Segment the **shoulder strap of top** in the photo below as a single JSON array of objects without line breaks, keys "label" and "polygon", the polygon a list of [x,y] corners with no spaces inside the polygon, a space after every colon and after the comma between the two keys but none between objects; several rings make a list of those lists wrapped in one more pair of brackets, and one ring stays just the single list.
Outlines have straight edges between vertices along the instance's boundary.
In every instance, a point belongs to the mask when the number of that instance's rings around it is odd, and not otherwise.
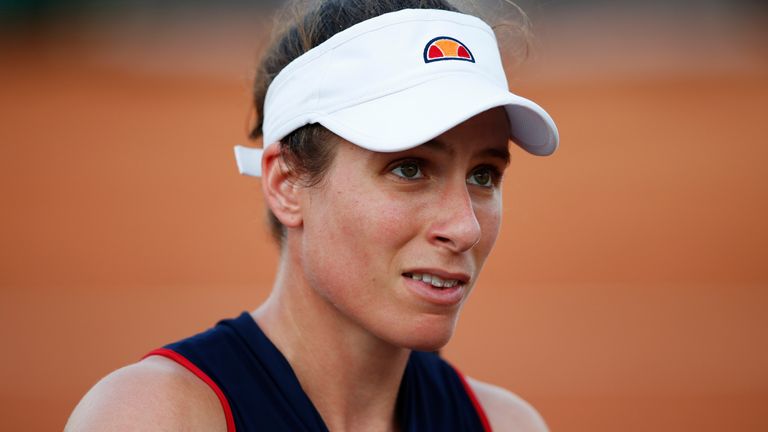
[{"label": "shoulder strap of top", "polygon": [[155,355],[162,356],[174,361],[184,367],[195,375],[211,388],[214,392],[219,400],[225,416],[226,426],[228,432],[235,432],[236,428],[231,408],[228,400],[224,393],[215,381],[186,358],[180,354],[167,348],[159,348],[152,351],[143,357],[144,358]]},{"label": "shoulder strap of top", "polygon": [[491,431],[486,415],[463,376],[446,361],[435,353],[419,352],[414,351],[410,357],[401,386],[398,404],[398,410],[405,431]]},{"label": "shoulder strap of top", "polygon": [[229,431],[272,430],[276,431],[327,432],[327,428],[312,403],[302,389],[288,362],[255,323],[249,313],[245,312],[237,318],[220,321],[215,327],[192,337],[167,345],[160,355],[174,352],[175,356],[165,355],[186,367],[184,360],[199,369],[207,379],[198,374],[206,382],[211,382],[217,386],[230,408],[234,425]]},{"label": "shoulder strap of top", "polygon": [[450,365],[454,370],[457,375],[460,379],[463,385],[467,395],[470,399],[475,410],[478,415],[483,426],[484,431],[489,432],[493,432],[486,414],[475,393],[466,379],[465,375],[460,371],[456,368]]}]

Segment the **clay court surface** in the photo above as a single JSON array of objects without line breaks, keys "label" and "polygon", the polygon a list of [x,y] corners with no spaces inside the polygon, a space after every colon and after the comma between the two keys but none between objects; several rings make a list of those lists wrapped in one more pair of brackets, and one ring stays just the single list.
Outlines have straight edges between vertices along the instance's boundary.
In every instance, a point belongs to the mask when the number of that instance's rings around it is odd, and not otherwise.
[{"label": "clay court surface", "polygon": [[[560,125],[562,148],[551,158],[533,158],[516,149],[504,186],[505,216],[501,236],[444,355],[469,375],[503,385],[535,404],[554,431],[768,431],[768,160],[768,65],[765,38],[754,26],[712,54],[666,45],[651,64],[609,44],[586,53],[573,50],[589,46],[591,39],[560,41],[549,31],[537,57],[510,81],[513,89],[545,106]],[[105,42],[77,34],[8,43],[0,57],[0,298],[0,430],[58,430],[85,391],[109,371],[135,361],[153,348],[202,330],[222,319],[256,307],[267,295],[277,258],[265,227],[258,181],[238,176],[230,146],[245,142],[252,41],[225,50],[182,38],[136,47],[128,38]]]}]

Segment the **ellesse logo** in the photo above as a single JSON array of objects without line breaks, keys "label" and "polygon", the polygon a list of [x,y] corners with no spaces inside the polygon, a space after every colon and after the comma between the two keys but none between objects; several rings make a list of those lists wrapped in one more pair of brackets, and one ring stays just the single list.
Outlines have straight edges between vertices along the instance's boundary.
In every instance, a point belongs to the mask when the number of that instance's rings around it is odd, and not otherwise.
[{"label": "ellesse logo", "polygon": [[457,39],[445,36],[440,36],[429,41],[426,45],[424,51],[424,59],[425,63],[446,60],[455,60],[468,61],[474,63],[475,59],[470,50],[461,42]]}]

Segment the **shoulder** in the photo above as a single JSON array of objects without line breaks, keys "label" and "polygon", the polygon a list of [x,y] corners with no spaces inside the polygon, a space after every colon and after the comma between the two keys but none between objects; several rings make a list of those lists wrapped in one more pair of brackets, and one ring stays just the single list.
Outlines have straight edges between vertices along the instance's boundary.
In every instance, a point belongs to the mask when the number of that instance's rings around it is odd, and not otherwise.
[{"label": "shoulder", "polygon": [[540,414],[531,405],[515,394],[503,388],[467,377],[465,378],[475,394],[480,404],[483,408],[494,431],[544,432],[549,430]]},{"label": "shoulder", "polygon": [[69,419],[65,428],[65,432],[96,431],[172,431],[177,430],[226,431],[226,423],[221,405],[215,393],[201,380],[182,366],[168,359],[157,356],[151,356],[137,363],[112,372],[96,384],[83,398],[78,404]]}]

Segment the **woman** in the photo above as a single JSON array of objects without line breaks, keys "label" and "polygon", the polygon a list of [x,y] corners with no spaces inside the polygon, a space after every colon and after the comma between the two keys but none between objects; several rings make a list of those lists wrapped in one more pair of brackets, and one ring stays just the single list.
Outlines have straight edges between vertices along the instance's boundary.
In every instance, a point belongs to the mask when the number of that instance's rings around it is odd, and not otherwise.
[{"label": "woman", "polygon": [[276,42],[263,61],[256,82],[254,102],[260,121],[251,135],[265,144],[262,149],[235,148],[240,172],[261,177],[273,231],[280,244],[280,264],[270,298],[253,312],[222,322],[206,332],[156,350],[141,361],[103,378],[81,401],[69,421],[67,430],[308,430],[356,431],[547,430],[536,410],[506,390],[464,377],[434,352],[450,340],[461,306],[468,296],[497,237],[501,216],[501,178],[509,160],[509,139],[533,154],[548,155],[558,146],[557,131],[550,117],[537,104],[509,93],[493,31],[478,18],[459,13],[443,1],[328,1],[307,13]]}]

